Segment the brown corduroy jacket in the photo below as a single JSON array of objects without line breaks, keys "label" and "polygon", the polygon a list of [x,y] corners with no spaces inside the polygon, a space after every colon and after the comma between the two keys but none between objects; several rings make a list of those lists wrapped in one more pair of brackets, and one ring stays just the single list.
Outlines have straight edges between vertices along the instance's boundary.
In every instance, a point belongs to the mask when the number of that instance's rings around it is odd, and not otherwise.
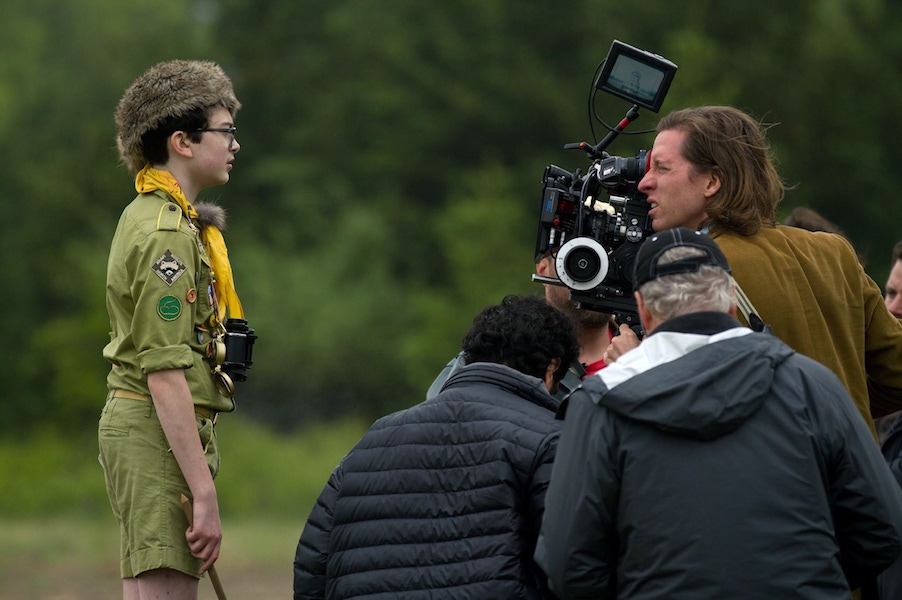
[{"label": "brown corduroy jacket", "polygon": [[734,277],[764,322],[770,325],[775,335],[797,351],[820,362],[832,370],[845,385],[870,429],[876,434],[872,419],[902,409],[902,323],[887,310],[880,289],[862,268],[854,250],[847,240],[838,235],[779,225],[775,227],[765,226],[754,236],[743,236],[714,229],[711,234],[729,260]]}]

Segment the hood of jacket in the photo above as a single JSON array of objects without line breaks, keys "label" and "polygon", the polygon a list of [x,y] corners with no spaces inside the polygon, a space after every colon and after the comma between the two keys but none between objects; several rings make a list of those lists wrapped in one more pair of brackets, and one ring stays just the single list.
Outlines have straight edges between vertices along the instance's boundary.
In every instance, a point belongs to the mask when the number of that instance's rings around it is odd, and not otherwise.
[{"label": "hood of jacket", "polygon": [[635,373],[625,378],[614,368],[619,362],[586,381],[582,386],[596,403],[626,418],[645,423],[674,434],[702,440],[714,439],[733,431],[758,410],[773,385],[776,368],[792,354],[793,350],[771,335],[750,332],[725,314],[702,316],[701,321],[720,322],[723,328],[697,327],[699,315],[694,315],[689,327],[673,327],[649,336],[635,352],[643,349],[644,363]]}]

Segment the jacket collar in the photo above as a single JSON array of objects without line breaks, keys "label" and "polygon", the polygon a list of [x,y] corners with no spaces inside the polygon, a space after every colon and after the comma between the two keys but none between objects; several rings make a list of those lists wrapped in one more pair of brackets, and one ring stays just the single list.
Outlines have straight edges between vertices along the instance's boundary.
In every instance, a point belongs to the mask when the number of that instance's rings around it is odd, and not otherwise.
[{"label": "jacket collar", "polygon": [[529,401],[552,411],[556,411],[559,405],[559,401],[550,395],[542,380],[501,364],[484,362],[476,362],[465,366],[454,373],[446,382],[442,388],[442,392],[454,387],[462,387],[475,383],[492,385],[504,389]]},{"label": "jacket collar", "polygon": [[670,319],[659,325],[649,336],[650,337],[660,332],[691,333],[705,335],[713,335],[734,328],[743,326],[740,322],[732,316],[726,313],[713,311],[702,311],[681,315]]}]

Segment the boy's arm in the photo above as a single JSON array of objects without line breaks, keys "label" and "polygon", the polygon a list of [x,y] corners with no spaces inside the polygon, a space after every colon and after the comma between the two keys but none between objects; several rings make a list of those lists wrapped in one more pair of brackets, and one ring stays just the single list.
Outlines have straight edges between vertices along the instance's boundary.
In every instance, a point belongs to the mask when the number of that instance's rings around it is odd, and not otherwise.
[{"label": "boy's arm", "polygon": [[193,497],[193,526],[185,533],[192,555],[204,561],[200,571],[204,572],[210,568],[219,556],[222,534],[216,491],[197,429],[193,401],[183,369],[170,369],[148,373],[148,386],[164,433]]}]

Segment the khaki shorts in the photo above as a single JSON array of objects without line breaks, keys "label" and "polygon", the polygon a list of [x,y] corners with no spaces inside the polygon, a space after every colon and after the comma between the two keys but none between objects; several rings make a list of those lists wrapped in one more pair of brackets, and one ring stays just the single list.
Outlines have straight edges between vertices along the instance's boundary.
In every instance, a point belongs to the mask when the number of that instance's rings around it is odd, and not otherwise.
[{"label": "khaki shorts", "polygon": [[[113,512],[120,526],[121,542],[121,577],[130,578],[152,569],[167,568],[176,570],[198,578],[202,561],[191,555],[185,536],[188,522],[180,502],[181,494],[191,496],[186,482],[166,440],[152,402],[114,397],[107,399],[99,424],[100,459]],[[219,469],[219,454],[212,420],[196,414],[197,426],[212,475],[216,476]]]}]

